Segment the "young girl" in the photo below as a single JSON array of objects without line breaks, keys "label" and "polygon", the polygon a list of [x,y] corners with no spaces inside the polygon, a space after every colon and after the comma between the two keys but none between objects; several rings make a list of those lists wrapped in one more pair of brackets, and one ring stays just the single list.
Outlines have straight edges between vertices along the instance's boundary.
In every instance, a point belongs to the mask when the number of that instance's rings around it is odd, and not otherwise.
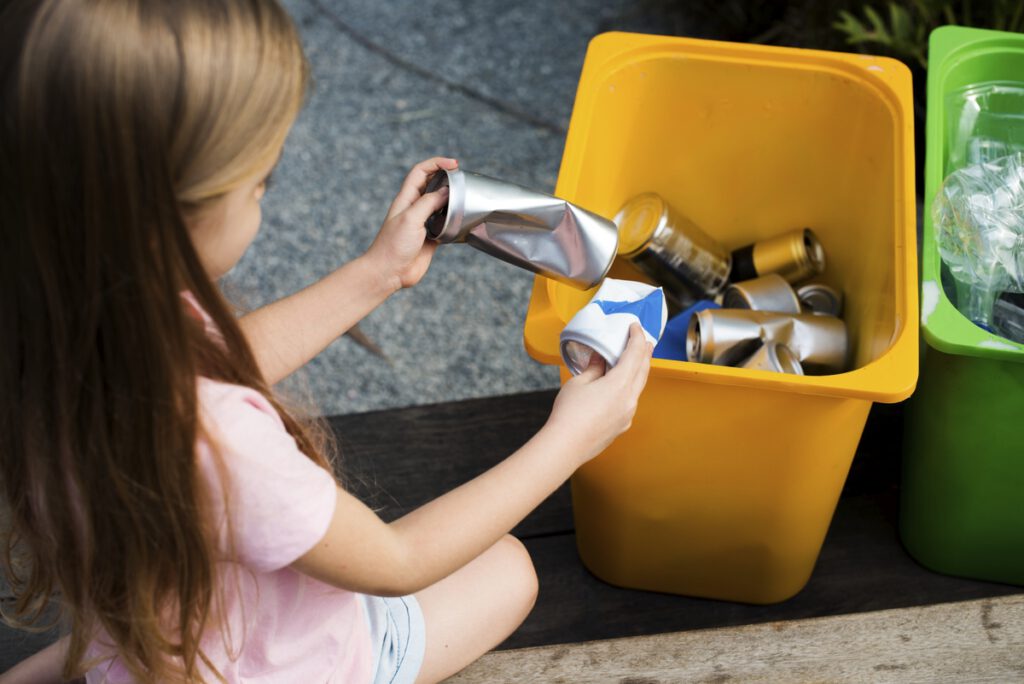
[{"label": "young girl", "polygon": [[3,682],[56,680],[85,676],[87,681],[370,682],[435,682],[456,672],[506,638],[530,612],[538,586],[524,546],[506,533],[577,469],[629,426],[652,352],[637,329],[614,370],[595,365],[563,386],[547,423],[533,439],[490,471],[389,525],[337,484],[328,463],[322,430],[297,422],[275,399],[270,386],[297,369],[394,292],[417,283],[427,270],[435,246],[425,242],[424,220],[446,200],[440,193],[422,194],[427,175],[456,161],[437,157],[411,169],[369,251],[306,290],[236,320],[214,285],[251,243],[260,225],[260,200],[303,97],[308,71],[295,30],[275,0],[14,0],[0,15],[0,88],[4,109],[0,130],[0,388],[0,470],[10,522],[6,575],[17,597],[12,616],[31,623],[55,596],[71,634],[0,677]]}]

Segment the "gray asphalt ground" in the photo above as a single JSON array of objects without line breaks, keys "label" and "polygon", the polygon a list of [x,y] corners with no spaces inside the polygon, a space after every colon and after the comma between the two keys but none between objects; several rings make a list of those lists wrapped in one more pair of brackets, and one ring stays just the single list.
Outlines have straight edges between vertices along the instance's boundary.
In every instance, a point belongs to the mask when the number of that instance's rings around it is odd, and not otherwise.
[{"label": "gray asphalt ground", "polygon": [[[264,223],[260,236],[223,284],[231,299],[250,309],[299,290],[364,251],[373,239],[390,202],[410,166],[434,155],[456,156],[463,167],[543,191],[553,192],[579,75],[589,39],[606,27],[647,29],[628,0],[592,0],[509,2],[503,0],[392,2],[324,0],[286,0],[286,5],[299,27],[312,68],[313,82],[306,106],[292,132],[264,204]],[[390,365],[346,337],[335,342],[283,388],[304,397],[327,415],[521,392],[558,386],[558,369],[536,363],[524,352],[522,333],[533,275],[461,244],[440,248],[428,273],[417,287],[397,294],[365,319],[360,328],[388,355]]]}]

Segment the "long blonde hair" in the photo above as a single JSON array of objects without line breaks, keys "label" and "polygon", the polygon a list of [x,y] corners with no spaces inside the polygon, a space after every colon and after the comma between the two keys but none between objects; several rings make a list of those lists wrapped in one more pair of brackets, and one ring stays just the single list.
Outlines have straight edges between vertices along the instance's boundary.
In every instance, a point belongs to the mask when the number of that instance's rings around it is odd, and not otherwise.
[{"label": "long blonde hair", "polygon": [[[197,375],[256,388],[278,409],[303,452],[326,468],[321,430],[300,424],[275,401],[226,302],[204,273],[186,230],[186,217],[209,206],[275,155],[301,107],[308,71],[295,28],[275,0],[13,0],[0,15],[0,86],[5,110],[0,126],[0,349],[0,475],[10,516],[4,570],[17,596],[10,618],[31,623],[55,594],[72,631],[65,677],[81,676],[88,642],[102,630],[137,680],[201,680],[201,635],[216,626],[214,546],[206,528],[194,454],[200,433],[196,388]],[[180,292],[190,290],[221,331],[224,343],[213,342],[183,308]]]}]

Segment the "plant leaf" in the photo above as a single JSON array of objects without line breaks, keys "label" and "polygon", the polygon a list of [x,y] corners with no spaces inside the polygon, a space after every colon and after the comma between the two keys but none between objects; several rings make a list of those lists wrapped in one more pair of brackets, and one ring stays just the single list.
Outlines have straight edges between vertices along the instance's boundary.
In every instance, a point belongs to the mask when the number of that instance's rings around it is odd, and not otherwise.
[{"label": "plant leaf", "polygon": [[884,21],[875,9],[870,5],[865,5],[864,10],[865,15],[871,24],[874,36],[874,40],[883,44],[892,45],[892,38],[886,26]]},{"label": "plant leaf", "polygon": [[889,12],[889,18],[893,37],[894,45],[912,43],[913,41],[913,22],[907,10],[903,7],[895,2],[890,1],[888,4]]},{"label": "plant leaf", "polygon": [[841,21],[833,22],[833,27],[843,33],[847,36],[847,42],[851,44],[870,40],[866,37],[868,32],[864,24],[848,11],[842,10],[839,14]]}]

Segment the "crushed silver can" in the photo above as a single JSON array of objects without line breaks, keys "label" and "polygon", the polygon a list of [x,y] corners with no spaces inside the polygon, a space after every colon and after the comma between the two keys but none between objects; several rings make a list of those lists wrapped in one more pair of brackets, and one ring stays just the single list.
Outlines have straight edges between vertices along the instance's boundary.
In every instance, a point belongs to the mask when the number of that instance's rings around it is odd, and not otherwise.
[{"label": "crushed silver can", "polygon": [[770,342],[785,344],[796,356],[806,373],[820,374],[841,372],[846,369],[849,343],[845,323],[837,317],[730,309],[711,309],[698,312],[691,320],[687,333],[687,359],[718,365],[737,365],[751,355],[759,345]]},{"label": "crushed silver can", "polygon": [[770,273],[777,273],[791,283],[795,283],[816,276],[825,270],[826,258],[824,249],[814,232],[808,228],[804,228],[786,233],[742,247],[732,252],[730,281],[735,282],[749,280]]},{"label": "crushed silver can", "polygon": [[559,339],[562,356],[567,367],[575,376],[587,368],[594,353],[602,357],[609,369],[617,364],[628,343],[631,325],[639,323],[648,342],[656,346],[664,331],[668,318],[667,306],[662,288],[639,282],[606,278],[588,304],[578,311],[562,330]]},{"label": "crushed silver can", "polygon": [[805,312],[818,315],[841,316],[843,305],[843,297],[840,292],[828,286],[822,284],[812,283],[801,287],[795,292]]},{"label": "crushed silver can", "polygon": [[727,286],[730,269],[730,256],[728,251],[690,220],[673,209],[658,194],[646,193],[634,197],[624,204],[613,219],[619,230],[619,253],[656,283],[662,286],[674,310],[683,310],[701,299],[713,299]]},{"label": "crushed silver can", "polygon": [[729,285],[723,294],[722,307],[728,309],[745,309],[791,313],[801,313],[801,303],[791,285],[784,278],[777,274],[771,273],[761,277]]},{"label": "crushed silver can", "polygon": [[425,227],[430,238],[440,243],[463,242],[504,261],[581,289],[594,288],[606,275],[617,253],[618,233],[613,222],[561,199],[487,176],[457,169],[437,171],[428,180],[425,192],[432,192],[446,186],[450,189],[447,205],[427,218]]},{"label": "crushed silver can", "polygon": [[798,358],[786,345],[775,342],[767,342],[759,347],[757,351],[741,364],[743,368],[772,371],[798,375],[803,375],[803,369]]}]

